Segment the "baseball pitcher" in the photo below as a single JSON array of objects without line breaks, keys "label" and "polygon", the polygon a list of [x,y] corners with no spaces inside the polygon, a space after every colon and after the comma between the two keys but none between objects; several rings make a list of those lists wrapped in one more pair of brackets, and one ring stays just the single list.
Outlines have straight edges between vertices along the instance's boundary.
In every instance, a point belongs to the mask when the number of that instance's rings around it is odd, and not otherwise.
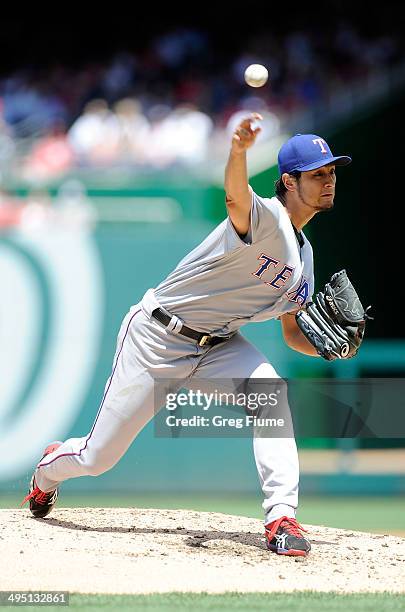
[{"label": "baseball pitcher", "polygon": [[[333,208],[336,183],[335,167],[350,164],[350,157],[333,155],[325,139],[313,134],[297,134],[282,145],[278,158],[280,176],[276,184],[275,198],[261,198],[248,184],[247,151],[254,144],[259,131],[260,115],[254,113],[242,121],[234,132],[225,174],[227,217],[155,288],[149,289],[140,302],[132,307],[124,319],[119,334],[111,373],[91,431],[86,436],[53,443],[46,448],[33,475],[27,499],[34,517],[44,517],[52,510],[57,498],[59,485],[67,479],[88,475],[96,476],[112,468],[120,459],[142,429],[154,416],[154,384],[158,378],[169,379],[184,387],[184,379],[197,386],[199,380],[224,379],[274,379],[279,376],[267,358],[241,335],[240,329],[245,323],[279,319],[286,344],[296,351],[330,360],[351,357],[357,352],[364,334],[366,315],[345,271],[335,274],[323,291],[312,299],[314,288],[312,247],[302,230],[315,214]],[[269,438],[253,435],[254,454],[264,498],[265,531],[268,550],[285,555],[307,556],[310,544],[297,520],[299,472],[296,444],[293,437]]]}]

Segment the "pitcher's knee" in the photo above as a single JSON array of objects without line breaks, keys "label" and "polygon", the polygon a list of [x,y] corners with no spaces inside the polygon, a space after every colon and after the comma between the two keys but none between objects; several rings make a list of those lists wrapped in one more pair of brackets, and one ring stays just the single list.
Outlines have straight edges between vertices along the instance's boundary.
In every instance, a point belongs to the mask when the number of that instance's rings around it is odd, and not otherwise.
[{"label": "pitcher's knee", "polygon": [[101,453],[93,453],[87,457],[85,463],[85,467],[87,475],[93,476],[97,476],[110,470],[118,462],[110,457],[107,457]]}]

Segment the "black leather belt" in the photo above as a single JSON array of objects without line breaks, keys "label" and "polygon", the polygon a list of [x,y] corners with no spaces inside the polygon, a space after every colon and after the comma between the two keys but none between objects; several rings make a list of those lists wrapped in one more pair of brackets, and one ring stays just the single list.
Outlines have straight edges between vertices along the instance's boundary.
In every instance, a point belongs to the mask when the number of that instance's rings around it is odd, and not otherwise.
[{"label": "black leather belt", "polygon": [[[212,336],[208,334],[204,334],[196,331],[184,325],[183,324],[178,333],[191,339],[195,340],[199,346],[213,346],[231,338],[231,336]],[[157,308],[152,312],[152,316],[160,322],[167,327],[171,320],[171,316],[167,315],[161,308]]]}]

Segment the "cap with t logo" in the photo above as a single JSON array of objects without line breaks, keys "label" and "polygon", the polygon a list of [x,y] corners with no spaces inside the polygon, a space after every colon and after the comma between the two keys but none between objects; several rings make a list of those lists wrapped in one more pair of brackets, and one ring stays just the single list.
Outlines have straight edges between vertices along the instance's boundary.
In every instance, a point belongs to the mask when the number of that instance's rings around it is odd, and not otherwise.
[{"label": "cap with t logo", "polygon": [[313,134],[297,134],[284,143],[278,154],[278,163],[280,175],[284,173],[290,173],[294,171],[309,171],[331,163],[338,165],[348,165],[353,160],[348,156],[333,156],[329,146],[323,138]]}]

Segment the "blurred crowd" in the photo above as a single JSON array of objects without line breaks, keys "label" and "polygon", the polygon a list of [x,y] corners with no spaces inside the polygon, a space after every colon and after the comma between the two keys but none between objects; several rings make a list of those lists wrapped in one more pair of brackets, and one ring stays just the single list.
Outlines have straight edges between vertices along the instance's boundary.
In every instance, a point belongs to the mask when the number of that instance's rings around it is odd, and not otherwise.
[{"label": "blurred crowd", "polygon": [[[330,31],[304,29],[284,34],[266,30],[256,32],[254,38],[243,41],[243,51],[227,53],[225,43],[220,52],[212,43],[209,33],[197,28],[179,28],[152,38],[141,52],[123,51],[104,61],[86,61],[76,67],[55,63],[46,67],[26,66],[0,77],[0,160],[3,174],[8,171],[30,181],[40,181],[66,174],[73,168],[107,168],[115,165],[165,168],[178,164],[198,164],[209,156],[213,145],[231,130],[240,114],[254,109],[265,114],[263,138],[272,136],[293,114],[320,103],[330,106],[340,90],[369,81],[404,62],[404,40],[392,32],[372,37],[363,35],[353,24],[340,22]],[[252,89],[243,82],[244,69],[251,63],[262,63],[268,67],[270,75],[269,83],[261,89]]]}]

